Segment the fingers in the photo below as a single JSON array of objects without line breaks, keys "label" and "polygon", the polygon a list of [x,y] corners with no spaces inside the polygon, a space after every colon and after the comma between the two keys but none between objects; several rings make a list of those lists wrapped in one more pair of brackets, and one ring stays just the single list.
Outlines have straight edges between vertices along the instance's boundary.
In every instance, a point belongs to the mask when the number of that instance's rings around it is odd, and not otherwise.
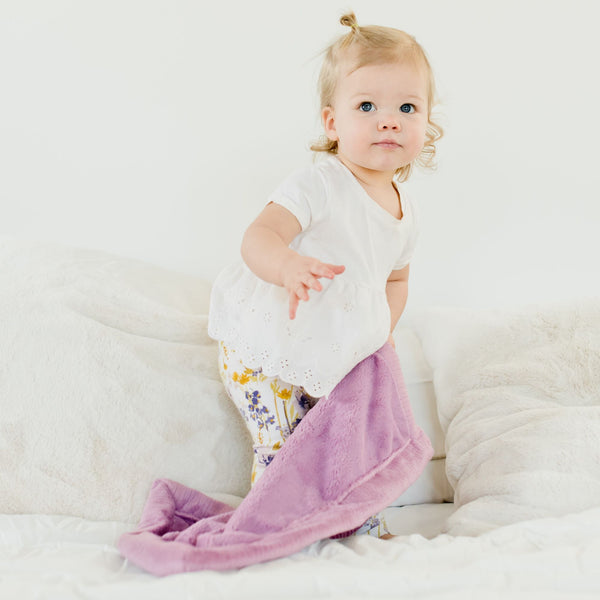
[{"label": "fingers", "polygon": [[298,309],[299,301],[297,295],[294,293],[292,291],[289,295],[289,316],[290,320],[294,320],[296,315],[297,307]]},{"label": "fingers", "polygon": [[318,277],[326,277],[330,279],[333,279],[335,275],[341,274],[345,269],[345,267],[341,265],[335,265],[323,263],[318,263],[310,270],[314,275]]},{"label": "fingers", "polygon": [[[308,289],[312,289],[318,291],[322,291],[322,285],[317,279],[321,277],[332,279],[337,275],[342,273],[345,269],[345,267],[340,265],[331,265],[318,262],[313,266],[311,267],[309,273],[303,278],[302,282]],[[301,299],[307,300],[308,298],[301,296]]]},{"label": "fingers", "polygon": [[296,291],[296,295],[299,299],[300,300],[308,301],[309,299],[309,295],[307,289],[307,288],[311,286],[300,284],[297,289]]},{"label": "fingers", "polygon": [[[306,288],[311,289],[318,291],[322,291],[322,286],[316,277],[312,276],[306,276],[302,282]],[[307,298],[301,298],[304,299],[309,299]]]},{"label": "fingers", "polygon": [[335,275],[343,273],[345,269],[345,266],[341,265],[336,265],[328,264],[327,267],[332,270]]},{"label": "fingers", "polygon": [[292,321],[295,317],[300,300],[307,301],[309,300],[309,296],[307,286],[299,284],[296,290],[291,291],[289,294],[289,317]]},{"label": "fingers", "polygon": [[325,277],[331,279],[345,271],[345,267],[341,265],[336,265],[323,263],[315,259],[310,259],[302,256],[298,270],[294,274],[294,269],[290,269],[290,271],[284,280],[284,285],[287,289],[289,294],[289,317],[292,321],[295,318],[300,301],[309,301],[309,296],[308,291],[312,289],[318,292],[322,291],[323,287],[318,278]]}]

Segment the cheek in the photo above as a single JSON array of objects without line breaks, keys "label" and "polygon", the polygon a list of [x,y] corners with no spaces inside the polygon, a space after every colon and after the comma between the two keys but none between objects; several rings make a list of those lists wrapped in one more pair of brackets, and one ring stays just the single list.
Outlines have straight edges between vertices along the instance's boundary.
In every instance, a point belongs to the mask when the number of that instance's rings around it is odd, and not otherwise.
[{"label": "cheek", "polygon": [[419,122],[414,124],[414,128],[412,130],[411,140],[414,147],[420,151],[425,144],[426,130],[427,121]]},{"label": "cheek", "polygon": [[373,130],[376,126],[369,122],[365,119],[358,119],[355,121],[355,125],[353,129],[355,139],[363,141],[370,140],[373,135]]},{"label": "cheek", "polygon": [[349,121],[345,121],[344,126],[341,131],[338,128],[338,132],[340,135],[340,140],[347,146],[352,146],[359,145],[364,142],[366,135],[364,131],[360,126],[360,123]]}]

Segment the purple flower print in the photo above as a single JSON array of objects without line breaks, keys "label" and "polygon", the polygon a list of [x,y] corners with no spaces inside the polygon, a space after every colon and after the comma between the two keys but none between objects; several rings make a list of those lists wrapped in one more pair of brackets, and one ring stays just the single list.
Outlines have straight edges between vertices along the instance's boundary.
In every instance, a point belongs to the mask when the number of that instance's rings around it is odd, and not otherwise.
[{"label": "purple flower print", "polygon": [[260,403],[261,395],[259,391],[245,392],[246,399],[249,401],[248,408],[250,418],[257,423],[259,430],[266,428],[268,431],[268,426],[274,424],[275,420],[273,415],[269,414],[269,409]]}]

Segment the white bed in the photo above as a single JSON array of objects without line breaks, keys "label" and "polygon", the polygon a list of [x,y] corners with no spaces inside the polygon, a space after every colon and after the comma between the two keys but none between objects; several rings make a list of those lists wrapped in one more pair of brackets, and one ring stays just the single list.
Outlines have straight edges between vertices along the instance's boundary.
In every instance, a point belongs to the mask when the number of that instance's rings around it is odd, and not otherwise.
[{"label": "white bed", "polygon": [[0,597],[4,599],[157,598],[598,598],[600,591],[600,301],[592,299],[559,305],[497,310],[427,309],[400,326],[394,334],[415,416],[434,444],[435,455],[420,479],[385,512],[396,539],[385,541],[365,537],[321,541],[290,557],[230,572],[201,572],[156,579],[125,561],[114,547],[119,535],[135,526],[152,480],[165,476],[228,501],[239,501],[248,490],[250,444],[243,423],[225,397],[216,368],[214,342],[205,334],[209,283],[190,276],[102,252],[0,237],[0,467]]}]

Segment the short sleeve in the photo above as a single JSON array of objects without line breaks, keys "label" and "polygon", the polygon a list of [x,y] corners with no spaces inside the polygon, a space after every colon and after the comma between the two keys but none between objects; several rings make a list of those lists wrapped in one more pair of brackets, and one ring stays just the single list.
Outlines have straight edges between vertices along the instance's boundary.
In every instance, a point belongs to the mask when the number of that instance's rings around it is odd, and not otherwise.
[{"label": "short sleeve", "polygon": [[400,270],[407,266],[411,261],[415,252],[419,236],[419,226],[414,204],[408,194],[402,189],[403,209],[405,213],[405,217],[408,218],[407,227],[403,230],[404,238],[401,251],[393,268],[395,270]]},{"label": "short sleeve", "polygon": [[312,166],[296,171],[286,179],[282,183],[268,198],[268,202],[274,202],[289,210],[297,219],[303,231],[321,214],[326,203],[326,192],[324,180],[316,167]]}]

